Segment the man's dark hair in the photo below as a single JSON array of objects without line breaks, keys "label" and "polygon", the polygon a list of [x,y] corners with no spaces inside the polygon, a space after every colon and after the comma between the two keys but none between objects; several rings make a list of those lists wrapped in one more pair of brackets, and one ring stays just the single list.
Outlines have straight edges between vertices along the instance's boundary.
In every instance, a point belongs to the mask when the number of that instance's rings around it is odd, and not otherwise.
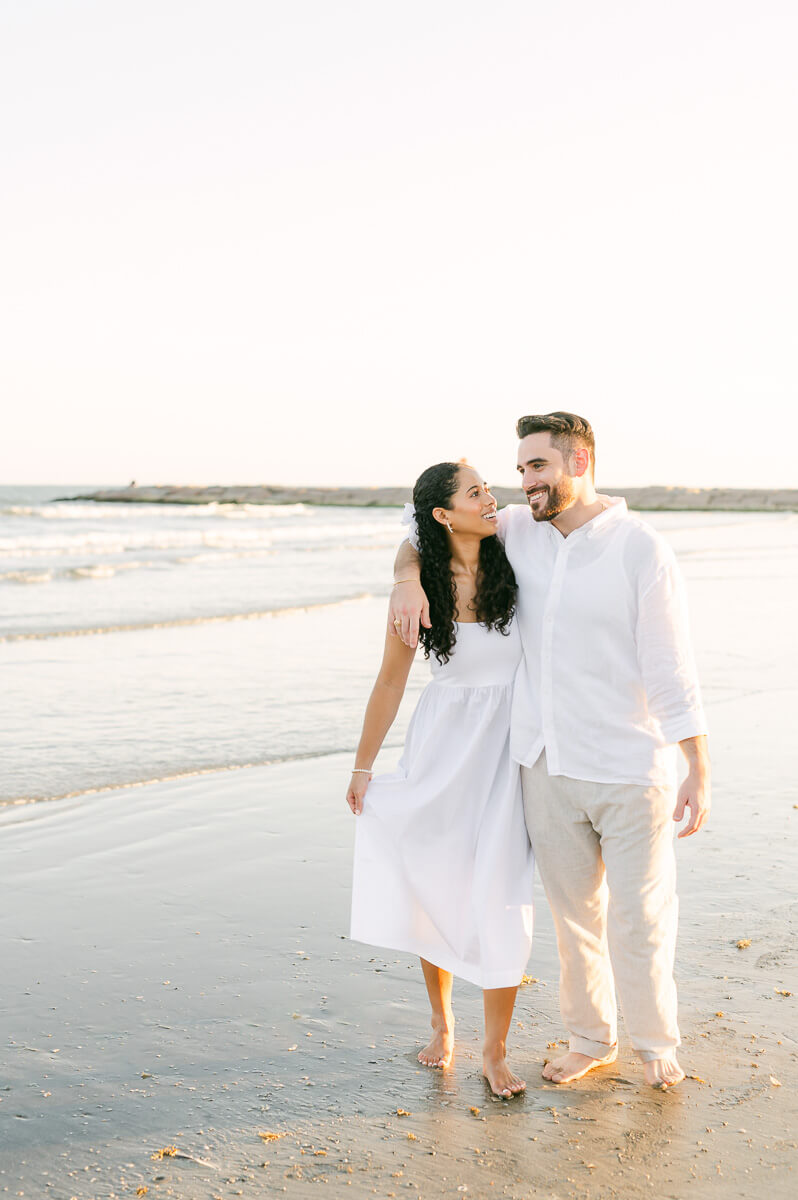
[{"label": "man's dark hair", "polygon": [[570,412],[555,412],[523,416],[518,420],[516,430],[519,439],[538,432],[548,432],[552,443],[559,449],[566,460],[577,447],[585,447],[589,449],[591,457],[591,476],[594,472],[595,458],[595,439],[591,425],[586,419]]}]

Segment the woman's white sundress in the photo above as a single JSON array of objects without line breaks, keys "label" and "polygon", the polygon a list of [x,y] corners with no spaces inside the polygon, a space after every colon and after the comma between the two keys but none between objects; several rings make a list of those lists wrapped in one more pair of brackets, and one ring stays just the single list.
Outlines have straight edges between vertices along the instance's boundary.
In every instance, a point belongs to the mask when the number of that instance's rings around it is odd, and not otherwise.
[{"label": "woman's white sundress", "polygon": [[533,919],[532,895],[534,862],[524,819],[519,766],[510,759],[509,736],[513,679],[521,657],[520,635],[514,621],[507,636],[477,623],[458,623],[455,648],[444,666],[431,656],[432,681],[425,687],[412,717],[398,771],[372,779],[365,796],[363,811],[356,819],[351,937],[359,941],[417,955],[485,989],[515,986],[521,979],[530,954]]}]

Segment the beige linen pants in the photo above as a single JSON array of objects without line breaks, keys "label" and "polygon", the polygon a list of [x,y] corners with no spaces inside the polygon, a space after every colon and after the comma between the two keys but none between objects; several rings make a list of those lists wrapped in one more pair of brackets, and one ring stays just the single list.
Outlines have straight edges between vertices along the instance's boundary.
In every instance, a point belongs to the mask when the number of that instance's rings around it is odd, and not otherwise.
[{"label": "beige linen pants", "polygon": [[522,767],[525,818],[539,871],[554,918],[560,961],[560,1008],[570,1039],[570,1049],[597,1058],[604,1057],[617,1041],[617,1008],[614,988],[616,980],[626,1028],[638,1056],[645,1062],[659,1058],[679,1045],[676,991],[673,974],[678,908],[675,886],[674,826],[672,816],[675,799],[670,789],[651,786],[595,783],[547,774],[545,751],[532,768]]}]

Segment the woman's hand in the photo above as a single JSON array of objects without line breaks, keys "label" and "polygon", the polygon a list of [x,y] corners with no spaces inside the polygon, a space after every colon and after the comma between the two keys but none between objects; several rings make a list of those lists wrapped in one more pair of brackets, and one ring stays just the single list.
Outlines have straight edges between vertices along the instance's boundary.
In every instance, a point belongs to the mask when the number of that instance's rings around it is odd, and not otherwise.
[{"label": "woman's hand", "polygon": [[389,633],[400,638],[403,643],[412,648],[416,648],[418,643],[419,621],[424,627],[430,628],[429,606],[426,594],[419,583],[412,580],[407,580],[395,585],[392,591],[389,608],[388,629]]},{"label": "woman's hand", "polygon": [[363,772],[357,772],[352,774],[346,798],[350,808],[355,815],[360,815],[363,808],[363,798],[365,795],[370,781],[372,777],[371,773],[367,774]]}]

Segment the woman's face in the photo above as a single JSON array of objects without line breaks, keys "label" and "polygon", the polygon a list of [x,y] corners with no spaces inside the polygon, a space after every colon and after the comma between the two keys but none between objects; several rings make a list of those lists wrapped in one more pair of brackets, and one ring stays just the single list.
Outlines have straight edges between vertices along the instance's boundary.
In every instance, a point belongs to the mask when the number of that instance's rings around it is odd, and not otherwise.
[{"label": "woman's face", "polygon": [[454,534],[469,535],[483,537],[495,535],[496,525],[497,503],[479,474],[474,468],[464,465],[459,468],[458,489],[446,509],[436,509],[434,514],[448,520]]}]

